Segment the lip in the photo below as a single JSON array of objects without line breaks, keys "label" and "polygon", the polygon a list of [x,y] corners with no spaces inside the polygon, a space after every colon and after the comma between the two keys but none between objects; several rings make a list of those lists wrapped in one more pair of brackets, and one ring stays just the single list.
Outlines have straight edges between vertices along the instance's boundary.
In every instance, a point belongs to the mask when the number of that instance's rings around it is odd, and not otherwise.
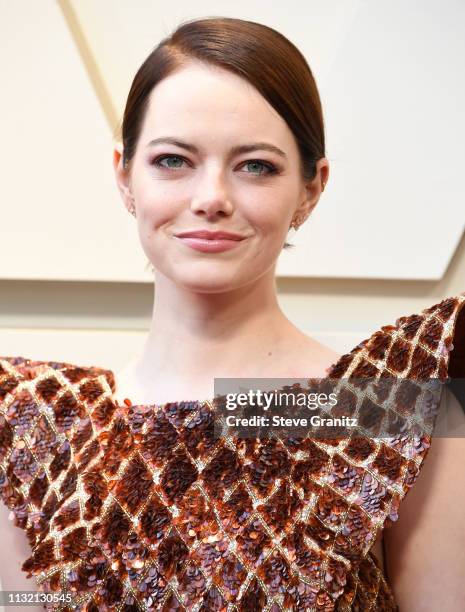
[{"label": "lip", "polygon": [[216,253],[230,250],[238,247],[244,242],[244,238],[238,239],[227,239],[223,238],[215,239],[208,239],[191,236],[174,236],[179,240],[189,247],[195,250],[207,253]]},{"label": "lip", "polygon": [[207,240],[230,240],[239,241],[244,239],[245,237],[241,235],[234,233],[223,231],[196,230],[195,230],[175,234],[178,238],[195,238]]}]

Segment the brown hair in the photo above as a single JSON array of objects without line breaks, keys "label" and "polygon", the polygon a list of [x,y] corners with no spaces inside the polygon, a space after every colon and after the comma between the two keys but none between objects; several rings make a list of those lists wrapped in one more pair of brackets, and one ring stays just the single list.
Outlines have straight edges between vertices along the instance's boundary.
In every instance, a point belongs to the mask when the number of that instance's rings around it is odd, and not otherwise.
[{"label": "brown hair", "polygon": [[[300,155],[302,177],[309,182],[316,176],[316,162],[325,156],[325,144],[324,123],[320,98],[313,74],[303,54],[283,35],[272,28],[259,23],[228,17],[209,17],[184,22],[171,34],[162,40],[141,65],[133,80],[128,97],[121,127],[121,137],[123,144],[123,165],[129,168],[136,149],[152,90],[158,83],[190,61],[197,60],[226,69],[245,79],[254,86],[286,122],[295,137]],[[294,245],[285,242],[284,249]]]}]

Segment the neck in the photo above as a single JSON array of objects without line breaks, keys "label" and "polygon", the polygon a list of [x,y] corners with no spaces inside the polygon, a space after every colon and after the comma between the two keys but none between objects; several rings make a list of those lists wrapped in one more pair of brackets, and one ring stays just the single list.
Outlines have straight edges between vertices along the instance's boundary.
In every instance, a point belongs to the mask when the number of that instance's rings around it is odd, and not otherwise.
[{"label": "neck", "polygon": [[134,367],[140,380],[152,380],[154,375],[159,380],[175,380],[181,378],[185,381],[211,380],[215,376],[232,376],[241,377],[258,376],[257,371],[265,371],[268,364],[275,360],[283,342],[298,331],[282,312],[278,304],[273,269],[257,282],[227,292],[209,293],[184,289],[157,272],[154,288],[154,302],[151,326],[143,350]]}]

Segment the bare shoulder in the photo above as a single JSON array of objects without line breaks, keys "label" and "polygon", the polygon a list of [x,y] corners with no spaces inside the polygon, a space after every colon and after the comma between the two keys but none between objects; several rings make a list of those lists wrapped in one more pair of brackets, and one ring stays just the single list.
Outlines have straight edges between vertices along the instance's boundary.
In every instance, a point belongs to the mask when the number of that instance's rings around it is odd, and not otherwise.
[{"label": "bare shoulder", "polygon": [[463,586],[463,576],[465,572],[465,521],[463,511],[465,504],[465,416],[462,408],[452,393],[446,388],[443,394],[443,402],[447,402],[448,417],[454,425],[454,437],[434,437],[416,483],[407,494],[400,506],[398,521],[384,531],[387,570],[400,608],[414,612],[443,609],[452,612],[465,610],[465,590]]}]

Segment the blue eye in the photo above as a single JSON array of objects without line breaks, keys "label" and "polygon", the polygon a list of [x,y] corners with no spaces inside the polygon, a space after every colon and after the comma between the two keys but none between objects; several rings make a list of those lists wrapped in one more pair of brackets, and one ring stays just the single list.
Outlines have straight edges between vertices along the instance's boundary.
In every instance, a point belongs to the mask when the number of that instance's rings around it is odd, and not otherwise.
[{"label": "blue eye", "polygon": [[175,169],[181,167],[179,166],[169,166],[165,166],[161,164],[162,161],[166,159],[172,160],[172,159],[176,160],[185,161],[182,157],[174,155],[164,155],[155,159],[152,163],[154,165],[158,167],[171,169]]},{"label": "blue eye", "polygon": [[[245,165],[250,165],[254,164],[255,166],[259,165],[258,166],[266,169],[267,170],[266,175],[275,174],[277,171],[276,167],[270,163],[259,160],[252,160],[245,162],[244,166]],[[257,174],[261,176],[263,173],[261,172]],[[255,172],[252,172],[252,174],[256,174]]]}]

